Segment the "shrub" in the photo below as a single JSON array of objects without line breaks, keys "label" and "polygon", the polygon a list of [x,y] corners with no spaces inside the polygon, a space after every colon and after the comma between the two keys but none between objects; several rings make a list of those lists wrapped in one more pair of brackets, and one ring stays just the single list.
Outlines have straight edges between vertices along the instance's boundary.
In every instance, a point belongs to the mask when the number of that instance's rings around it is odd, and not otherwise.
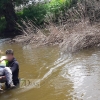
[{"label": "shrub", "polygon": [[53,16],[51,18],[53,22],[57,22],[60,15],[62,13],[63,16],[65,12],[65,11],[69,9],[72,5],[77,3],[78,0],[52,0],[49,2],[45,3],[41,2],[37,3],[33,3],[33,4],[28,6],[23,9],[24,10],[17,13],[17,14],[19,18],[21,18],[25,19],[27,16],[27,18],[32,20],[38,25],[39,25],[43,24],[47,16]]}]

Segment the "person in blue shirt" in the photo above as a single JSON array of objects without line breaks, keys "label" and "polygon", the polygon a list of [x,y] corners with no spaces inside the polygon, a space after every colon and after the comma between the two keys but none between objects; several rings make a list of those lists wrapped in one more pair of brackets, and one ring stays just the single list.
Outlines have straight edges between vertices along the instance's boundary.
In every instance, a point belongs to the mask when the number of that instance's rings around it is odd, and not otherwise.
[{"label": "person in blue shirt", "polygon": [[[14,55],[14,51],[12,49],[8,49],[6,52],[6,55],[8,62],[7,66],[10,67],[10,68],[12,72],[12,77],[14,85],[17,86],[19,85],[19,66],[18,62],[15,58]],[[6,87],[9,87],[8,83],[6,81]]]}]

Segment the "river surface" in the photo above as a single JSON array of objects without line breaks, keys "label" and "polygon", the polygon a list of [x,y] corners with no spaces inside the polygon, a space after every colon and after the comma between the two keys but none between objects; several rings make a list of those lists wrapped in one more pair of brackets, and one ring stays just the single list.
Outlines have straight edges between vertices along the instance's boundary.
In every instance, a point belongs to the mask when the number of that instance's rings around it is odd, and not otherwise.
[{"label": "river surface", "polygon": [[20,78],[22,79],[26,79],[39,80],[40,84],[41,85],[37,87],[33,86],[20,87],[16,89],[5,91],[1,93],[0,94],[0,100],[100,100],[100,50],[98,49],[94,49],[84,50],[72,56],[73,55],[67,55],[60,56],[60,51],[58,47],[48,47],[32,48],[32,46],[28,45],[29,46],[24,46],[16,44],[5,44],[1,43],[0,45],[0,49],[3,51],[10,48],[14,50],[16,59],[19,61],[20,67]]}]

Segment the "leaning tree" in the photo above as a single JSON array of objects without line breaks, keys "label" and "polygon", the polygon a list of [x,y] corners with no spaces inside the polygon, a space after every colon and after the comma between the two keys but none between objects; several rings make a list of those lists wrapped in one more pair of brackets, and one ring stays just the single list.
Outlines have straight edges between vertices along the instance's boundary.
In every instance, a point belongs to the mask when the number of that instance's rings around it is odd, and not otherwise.
[{"label": "leaning tree", "polygon": [[28,2],[30,0],[0,0],[0,17],[5,17],[6,23],[7,23],[6,26],[5,32],[6,34],[4,35],[9,36],[14,36],[15,35],[16,27],[16,23],[18,19],[16,13],[15,14],[15,9],[14,9],[16,5],[24,4]]}]

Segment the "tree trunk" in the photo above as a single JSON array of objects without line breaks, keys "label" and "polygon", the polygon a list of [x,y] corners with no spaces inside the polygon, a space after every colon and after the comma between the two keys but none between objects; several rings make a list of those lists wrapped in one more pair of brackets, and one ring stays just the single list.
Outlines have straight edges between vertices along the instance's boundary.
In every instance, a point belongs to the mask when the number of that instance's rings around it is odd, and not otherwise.
[{"label": "tree trunk", "polygon": [[11,37],[9,36],[14,36],[15,35],[16,27],[17,16],[16,16],[14,8],[12,1],[13,0],[10,0],[4,4],[3,13],[5,17],[7,23],[5,35]]}]

